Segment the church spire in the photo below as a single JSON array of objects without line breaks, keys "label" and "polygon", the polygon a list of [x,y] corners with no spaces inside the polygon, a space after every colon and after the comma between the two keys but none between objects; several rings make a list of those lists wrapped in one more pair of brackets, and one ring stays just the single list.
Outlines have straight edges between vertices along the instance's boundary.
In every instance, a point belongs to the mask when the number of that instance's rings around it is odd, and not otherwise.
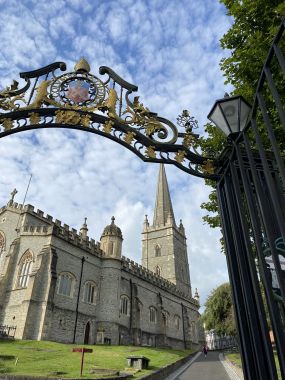
[{"label": "church spire", "polygon": [[164,165],[160,164],[156,197],[156,201],[154,214],[153,227],[162,226],[168,224],[175,225],[175,220],[169,190],[165,170]]}]

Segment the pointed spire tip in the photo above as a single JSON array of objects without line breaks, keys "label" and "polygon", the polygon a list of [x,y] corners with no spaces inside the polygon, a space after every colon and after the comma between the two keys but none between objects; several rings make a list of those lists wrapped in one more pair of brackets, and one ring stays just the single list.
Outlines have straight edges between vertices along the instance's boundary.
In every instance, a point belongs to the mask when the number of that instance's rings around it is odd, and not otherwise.
[{"label": "pointed spire tip", "polygon": [[168,224],[175,224],[175,220],[172,205],[167,179],[165,171],[164,164],[161,162],[159,171],[157,188],[155,208],[154,215],[153,226],[162,226]]}]

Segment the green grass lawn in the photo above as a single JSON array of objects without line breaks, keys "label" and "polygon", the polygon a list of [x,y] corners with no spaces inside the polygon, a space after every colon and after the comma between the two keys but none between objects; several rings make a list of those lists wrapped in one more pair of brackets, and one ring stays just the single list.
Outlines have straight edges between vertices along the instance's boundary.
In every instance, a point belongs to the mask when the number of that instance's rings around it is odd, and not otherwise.
[{"label": "green grass lawn", "polygon": [[236,365],[241,368],[242,368],[241,358],[239,353],[227,353],[225,354],[228,359],[235,365]]},{"label": "green grass lawn", "polygon": [[84,364],[83,378],[92,378],[101,377],[103,375],[89,374],[89,368],[98,368],[111,369],[121,371],[127,367],[126,357],[132,355],[142,355],[150,358],[150,366],[149,370],[144,370],[137,373],[133,376],[139,377],[174,362],[191,353],[191,350],[182,351],[167,349],[150,348],[127,346],[91,346],[64,344],[45,341],[16,341],[0,340],[0,374],[24,374],[33,376],[60,377],[64,378],[73,377],[80,377],[80,373],[81,353],[72,353],[72,348],[77,347],[93,348],[93,353],[85,353]]},{"label": "green grass lawn", "polygon": [[[238,367],[242,368],[241,358],[239,353],[225,353],[226,357],[235,365],[240,366]],[[280,369],[278,359],[277,354],[275,351],[274,356],[275,360],[277,369],[278,377],[278,379],[281,379]]]}]

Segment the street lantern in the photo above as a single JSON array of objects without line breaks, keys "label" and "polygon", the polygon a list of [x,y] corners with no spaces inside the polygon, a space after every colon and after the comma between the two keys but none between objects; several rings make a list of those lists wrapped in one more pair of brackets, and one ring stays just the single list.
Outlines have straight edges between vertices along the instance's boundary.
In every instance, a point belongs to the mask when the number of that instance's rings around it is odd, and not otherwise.
[{"label": "street lantern", "polygon": [[242,131],[245,127],[247,123],[251,109],[250,105],[245,101],[243,97],[239,95],[231,97],[226,93],[224,98],[216,101],[209,114],[208,119],[210,120],[228,136],[232,134],[236,134]]}]

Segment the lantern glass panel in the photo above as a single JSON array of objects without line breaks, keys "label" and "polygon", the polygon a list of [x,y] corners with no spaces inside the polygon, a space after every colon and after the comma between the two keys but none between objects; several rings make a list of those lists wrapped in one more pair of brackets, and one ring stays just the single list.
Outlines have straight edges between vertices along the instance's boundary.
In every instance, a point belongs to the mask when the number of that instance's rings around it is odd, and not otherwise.
[{"label": "lantern glass panel", "polygon": [[242,100],[241,99],[241,104],[240,127],[240,131],[241,131],[246,127],[249,117],[251,109],[251,107],[246,103]]},{"label": "lantern glass panel", "polygon": [[[239,132],[240,130],[239,125],[240,127],[239,119],[238,114],[239,116],[239,99],[234,99],[225,101],[220,103],[221,108],[222,108],[224,116],[225,117],[228,124],[228,130],[226,134]],[[218,124],[220,128],[221,128],[219,124]]]},{"label": "lantern glass panel", "polygon": [[227,135],[230,133],[228,126],[225,120],[224,116],[218,103],[217,103],[213,110],[212,114],[210,116],[209,114],[209,119],[215,124]]}]

